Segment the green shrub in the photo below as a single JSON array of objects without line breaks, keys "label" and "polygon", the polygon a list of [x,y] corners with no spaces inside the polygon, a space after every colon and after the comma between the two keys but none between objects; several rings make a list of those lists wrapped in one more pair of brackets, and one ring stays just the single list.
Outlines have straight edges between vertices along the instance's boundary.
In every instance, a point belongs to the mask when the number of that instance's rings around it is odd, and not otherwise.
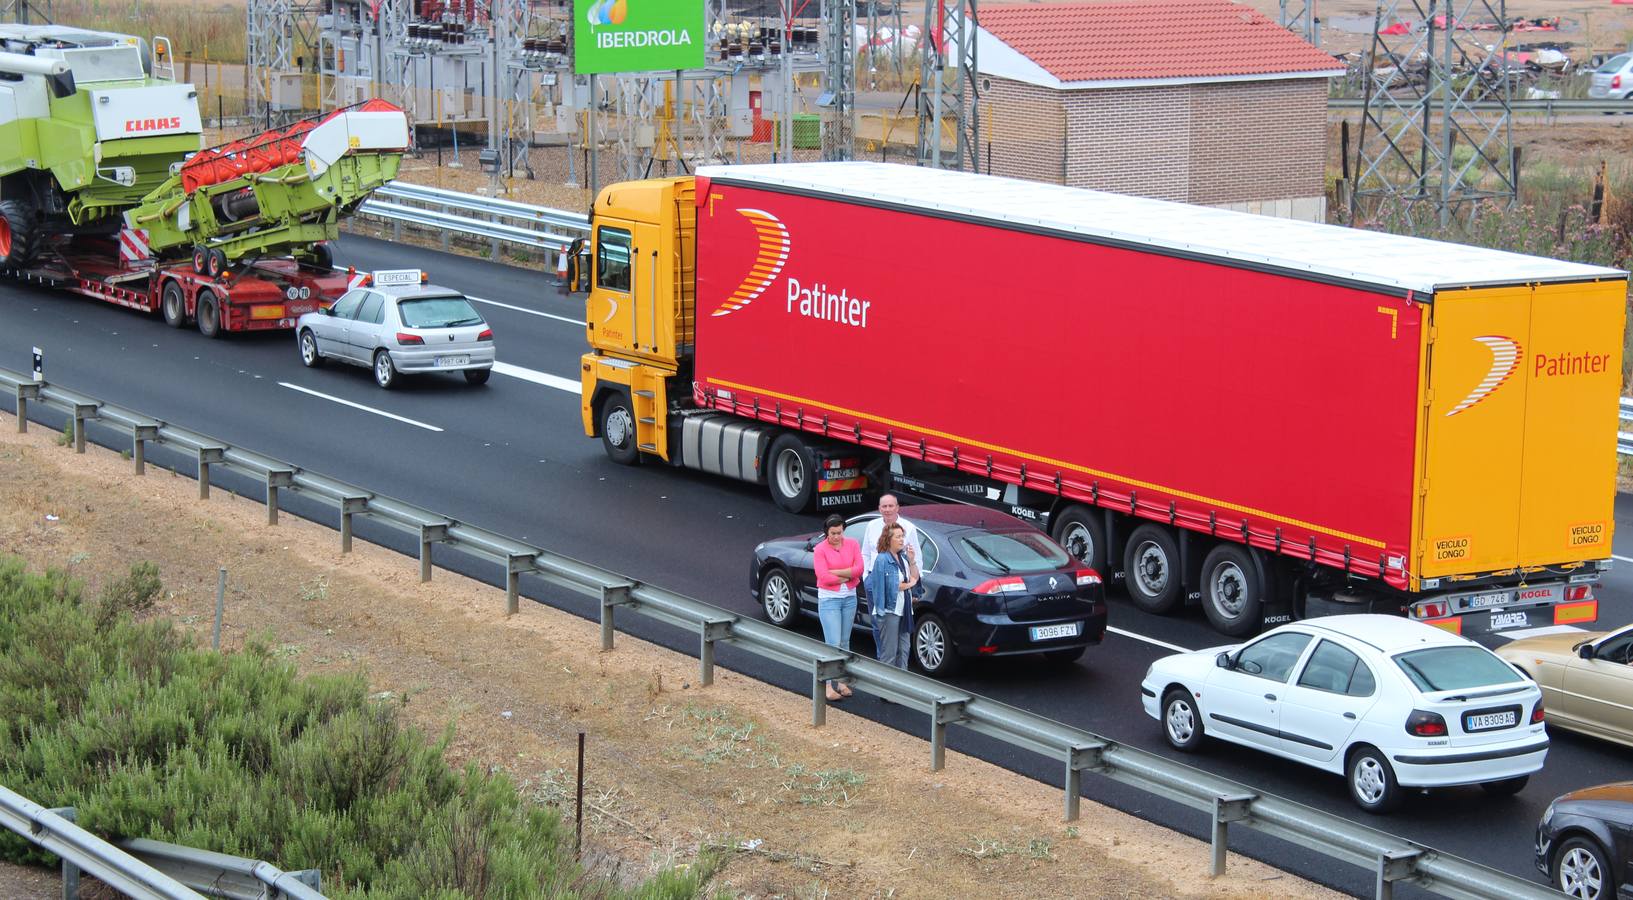
[{"label": "green shrub", "polygon": [[[667,872],[631,891],[589,876],[573,859],[571,833],[555,810],[523,801],[509,777],[471,767],[451,771],[443,755],[452,730],[436,742],[401,721],[394,702],[373,700],[360,675],[300,676],[259,642],[233,654],[209,653],[164,620],[135,622],[130,613],[150,607],[161,589],[156,568],[142,563],[105,589],[96,604],[83,603],[80,584],[62,573],[28,574],[18,560],[0,557],[0,783],[46,806],[76,806],[81,826],[110,837],[145,837],[274,862],[283,869],[321,869],[326,895],[339,898],[539,898],[561,896],[683,898],[697,895],[714,864]],[[47,855],[11,832],[0,832],[0,857],[45,863]]]}]

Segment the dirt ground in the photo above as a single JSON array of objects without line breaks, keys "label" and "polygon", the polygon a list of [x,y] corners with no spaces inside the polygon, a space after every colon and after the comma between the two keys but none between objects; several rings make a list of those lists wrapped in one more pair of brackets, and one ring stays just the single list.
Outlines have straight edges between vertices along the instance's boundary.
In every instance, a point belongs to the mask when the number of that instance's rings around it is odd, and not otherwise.
[{"label": "dirt ground", "polygon": [[[287,516],[269,528],[262,504],[219,491],[200,503],[195,481],[153,467],[140,479],[118,453],[93,447],[79,457],[38,424],[18,436],[14,418],[0,413],[0,552],[22,556],[34,568],[66,567],[94,590],[141,559],[158,565],[166,589],[156,611],[209,640],[218,565],[229,572],[223,645],[230,649],[256,634],[306,672],[360,669],[429,734],[456,728],[450,756],[507,771],[539,802],[562,804],[570,817],[576,733],[588,732],[585,843],[597,869],[616,878],[635,879],[662,865],[688,865],[702,848],[725,848],[730,858],[711,886],[739,897],[1182,897],[1264,899],[1338,895],[1257,862],[1233,856],[1225,877],[1208,879],[1206,844],[1085,801],[1081,822],[1062,824],[1060,791],[953,752],[941,773],[929,772],[927,744],[834,707],[824,729],[809,726],[809,700],[720,669],[713,687],[699,688],[695,660],[620,634],[616,651],[599,653],[598,626],[531,602],[507,619],[500,590],[438,570],[429,584],[420,584],[415,560],[360,542],[344,557],[335,530]],[[57,890],[47,872],[12,868],[0,871],[0,897],[47,897]]]}]

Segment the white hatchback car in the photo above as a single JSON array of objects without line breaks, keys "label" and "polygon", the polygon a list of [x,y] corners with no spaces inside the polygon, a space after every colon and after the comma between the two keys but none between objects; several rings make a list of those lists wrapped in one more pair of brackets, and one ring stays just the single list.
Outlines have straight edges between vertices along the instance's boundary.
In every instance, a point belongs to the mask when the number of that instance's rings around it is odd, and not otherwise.
[{"label": "white hatchback car", "polygon": [[1540,690],[1515,668],[1474,642],[1410,619],[1384,615],[1347,615],[1311,619],[1275,628],[1251,642],[1164,657],[1153,663],[1142,682],[1142,703],[1147,714],[1160,721],[1169,744],[1182,751],[1196,750],[1205,734],[1346,776],[1351,797],[1364,810],[1382,814],[1399,804],[1404,789],[1477,784],[1498,795],[1515,794],[1542,765],[1549,745]]}]

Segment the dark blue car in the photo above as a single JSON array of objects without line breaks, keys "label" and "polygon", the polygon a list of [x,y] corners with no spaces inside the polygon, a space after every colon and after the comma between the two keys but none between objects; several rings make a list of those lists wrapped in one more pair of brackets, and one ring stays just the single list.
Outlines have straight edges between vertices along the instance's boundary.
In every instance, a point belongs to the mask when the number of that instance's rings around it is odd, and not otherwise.
[{"label": "dark blue car", "polygon": [[[1101,577],[1036,528],[1019,519],[993,510],[954,504],[931,504],[904,508],[903,515],[918,527],[923,545],[925,598],[914,606],[913,662],[930,676],[948,675],[966,658],[1037,653],[1051,663],[1070,664],[1103,639],[1108,616]],[[815,533],[766,541],[754,548],[750,589],[770,622],[790,628],[800,615],[816,616],[817,598],[812,548],[822,535]],[[850,518],[844,534],[859,541],[876,512]],[[855,627],[871,634],[872,624],[863,590]]]}]

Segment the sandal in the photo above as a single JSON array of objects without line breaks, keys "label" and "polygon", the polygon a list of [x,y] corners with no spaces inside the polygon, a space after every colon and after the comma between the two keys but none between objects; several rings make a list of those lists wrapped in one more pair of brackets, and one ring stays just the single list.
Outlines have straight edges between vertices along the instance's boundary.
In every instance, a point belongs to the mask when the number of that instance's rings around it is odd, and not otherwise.
[{"label": "sandal", "polygon": [[840,684],[837,689],[840,694],[845,698],[849,698],[853,696],[854,692],[848,685]]},{"label": "sandal", "polygon": [[846,695],[837,691],[833,688],[829,687],[826,692],[826,699],[830,702],[837,702],[845,699]]}]

